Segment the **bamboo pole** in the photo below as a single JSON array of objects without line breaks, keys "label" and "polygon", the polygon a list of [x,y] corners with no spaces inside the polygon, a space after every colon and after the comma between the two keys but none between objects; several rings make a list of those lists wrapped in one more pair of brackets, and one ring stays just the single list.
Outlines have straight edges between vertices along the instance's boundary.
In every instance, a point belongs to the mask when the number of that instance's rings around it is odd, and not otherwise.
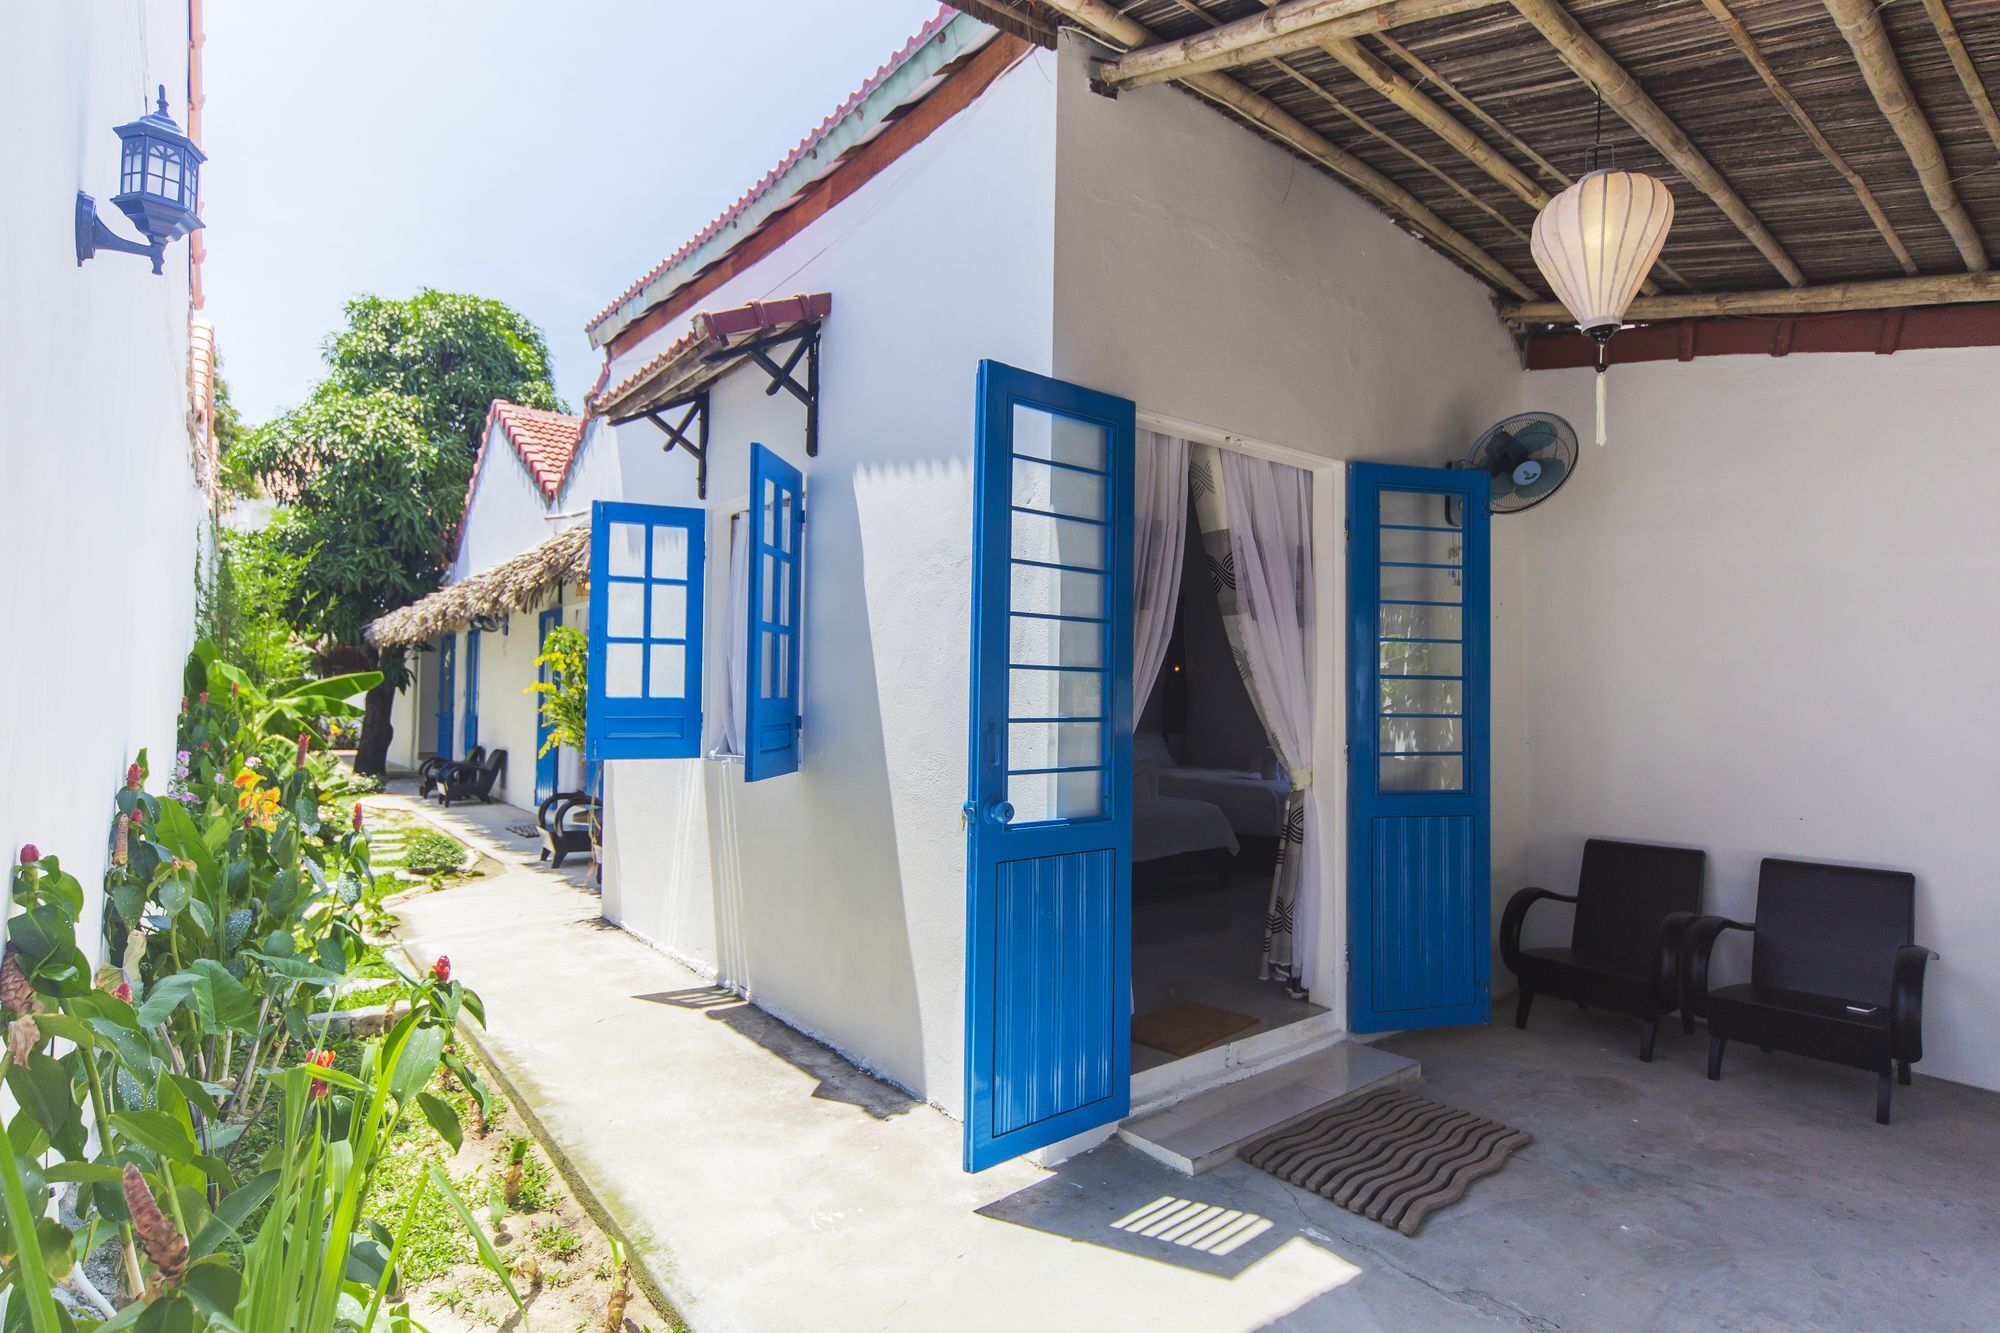
[{"label": "bamboo pole", "polygon": [[1823,0],[1848,43],[1881,112],[1899,138],[1919,178],[1934,212],[1954,241],[1969,271],[1986,271],[1988,258],[1974,225],[1956,196],[1938,139],[1915,100],[1872,0]]},{"label": "bamboo pole", "polygon": [[[1236,112],[1322,164],[1397,215],[1405,219],[1492,284],[1529,301],[1534,293],[1516,276],[1398,184],[1287,113],[1275,103],[1221,74],[1197,74],[1181,81],[1193,91]],[[1125,49],[1145,46],[1154,40],[1151,32],[1102,0],[1045,0],[1052,7],[1102,39]]]},{"label": "bamboo pole", "polygon": [[[1641,321],[1728,315],[1787,315],[1916,307],[2000,301],[2000,274],[1989,271],[1920,276],[1763,291],[1667,295],[1635,298],[1626,314],[1627,320]],[[1502,306],[1502,319],[1521,325],[1571,322],[1572,316],[1560,302],[1539,300]]]},{"label": "bamboo pole", "polygon": [[1745,201],[1628,72],[1597,43],[1556,0],[1510,0],[1518,12],[1547,39],[1571,70],[1599,91],[1606,103],[1655,147],[1697,189],[1710,198],[1767,259],[1790,286],[1804,286],[1804,273]]},{"label": "bamboo pole", "polygon": [[1897,233],[1866,183],[1826,137],[1806,110],[1782,83],[1745,27],[1723,0],[1701,0],[1708,11],[1723,27],[1740,52],[1757,73],[1773,96],[1790,115],[1826,159],[1849,185],[1906,274],[1915,275],[1919,271],[1915,260]]},{"label": "bamboo pole", "polygon": [[[1103,83],[1122,90],[1245,65],[1310,49],[1323,38],[1356,36],[1502,4],[1507,0],[1388,0],[1312,26],[1297,28],[1194,58],[1182,54],[1180,41],[1139,48],[1104,65],[1097,73]],[[1269,18],[1278,11],[1274,8],[1265,14],[1214,29],[1202,37],[1212,37],[1231,28]]]},{"label": "bamboo pole", "polygon": [[1924,6],[1960,80],[1996,147],[2000,147],[2000,114],[1996,113],[1995,106],[1943,0],[1923,0]]},{"label": "bamboo pole", "polygon": [[1387,32],[1377,35],[1376,40],[1391,53],[1471,115],[1495,135],[1537,166],[1549,178],[1564,188],[1573,183],[1573,178],[1544,157],[1460,91],[1433,68]]}]

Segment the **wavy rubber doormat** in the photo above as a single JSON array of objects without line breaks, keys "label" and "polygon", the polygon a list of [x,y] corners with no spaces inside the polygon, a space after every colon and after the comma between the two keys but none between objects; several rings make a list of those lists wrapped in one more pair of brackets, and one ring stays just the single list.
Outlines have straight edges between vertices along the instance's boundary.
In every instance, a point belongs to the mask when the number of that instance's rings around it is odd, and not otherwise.
[{"label": "wavy rubber doormat", "polygon": [[1429,1214],[1458,1201],[1476,1179],[1500,1170],[1511,1153],[1533,1141],[1529,1133],[1394,1089],[1385,1089],[1337,1106],[1243,1148],[1239,1158],[1296,1186],[1321,1195],[1349,1211],[1413,1236]]}]

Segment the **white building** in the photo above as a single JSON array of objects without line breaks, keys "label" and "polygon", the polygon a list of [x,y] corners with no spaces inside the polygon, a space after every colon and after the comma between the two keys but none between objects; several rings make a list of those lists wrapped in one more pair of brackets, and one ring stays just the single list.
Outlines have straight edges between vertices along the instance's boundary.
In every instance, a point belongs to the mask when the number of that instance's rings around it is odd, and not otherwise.
[{"label": "white building", "polygon": [[31,0],[0,10],[0,123],[5,125],[6,206],[0,213],[0,445],[13,504],[0,533],[0,566],[9,571],[5,616],[10,647],[0,668],[0,753],[0,836],[11,861],[27,843],[58,856],[91,895],[85,922],[93,920],[109,845],[112,796],[143,749],[158,781],[171,772],[183,667],[195,630],[197,576],[212,500],[214,334],[198,319],[200,235],[168,246],[158,276],[143,257],[104,251],[80,263],[74,202],[79,191],[92,197],[106,226],[128,238],[133,228],[109,201],[120,191],[121,147],[113,128],[154,110],[157,88],[190,138],[200,139],[202,7],[187,0],[150,0],[114,7]]},{"label": "white building", "polygon": [[[1908,868],[1917,875],[1916,938],[1946,950],[1930,973],[1925,1072],[2000,1088],[1987,1017],[2000,1005],[2000,907],[1989,890],[1996,733],[1947,683],[1993,655],[1995,545],[1978,509],[2000,466],[1988,440],[2000,397],[1996,323],[1912,338],[1925,314],[1869,319],[1871,355],[1802,354],[1816,337],[1840,344],[1853,300],[1809,290],[1755,355],[1724,356],[1742,321],[1656,323],[1619,337],[1607,449],[1588,445],[1593,379],[1577,357],[1531,301],[1503,323],[1493,289],[1529,276],[1523,244],[1441,219],[1467,210],[1345,151],[1233,77],[1191,72],[1203,96],[1134,83],[1113,100],[1092,90],[1100,60],[1153,37],[1106,4],[967,4],[1007,30],[946,10],[751,192],[622,295],[589,330],[607,357],[580,457],[615,455],[616,474],[535,497],[528,468],[482,465],[459,563],[486,569],[599,500],[627,503],[593,531],[593,744],[605,760],[604,915],[968,1124],[969,1164],[1040,1146],[1349,1034],[1481,1018],[1507,976],[1492,965],[1494,906],[1523,884],[1573,885],[1583,839],[1599,834],[1708,850],[1704,910],[1749,918],[1763,855]],[[1485,525],[1458,462],[1490,423],[1535,408],[1585,424],[1578,474],[1541,508]],[[1201,547],[1252,591],[1246,553],[1301,612],[1240,679]],[[1271,861],[1292,789],[1309,850],[1276,965],[1304,987],[1259,978]],[[1188,1000],[1249,1024],[1186,1060],[1125,1043],[1126,1022]],[[1693,257],[1666,257],[1741,289],[1759,254],[1676,176]],[[494,679],[489,631],[480,674],[482,738],[526,677]],[[1248,528],[1202,510],[1217,471],[1247,516]],[[1446,700],[1405,719],[1378,690]],[[1372,620],[1378,598],[1411,607],[1399,632]],[[1451,853],[1431,879],[1415,868],[1434,834]],[[514,489],[505,514],[480,508],[497,475]],[[1910,243],[1951,256],[1944,231]],[[1434,817],[1390,800],[1424,792]],[[1305,561],[1270,543],[1297,531]]]}]

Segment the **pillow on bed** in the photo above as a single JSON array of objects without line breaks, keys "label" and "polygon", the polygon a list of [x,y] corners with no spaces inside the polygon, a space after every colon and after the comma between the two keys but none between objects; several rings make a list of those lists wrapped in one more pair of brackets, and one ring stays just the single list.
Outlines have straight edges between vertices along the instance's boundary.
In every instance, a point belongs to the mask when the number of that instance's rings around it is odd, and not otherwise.
[{"label": "pillow on bed", "polygon": [[1132,768],[1132,788],[1134,800],[1152,801],[1159,798],[1159,781],[1157,764],[1150,759],[1135,758]]},{"label": "pillow on bed", "polygon": [[1176,767],[1175,761],[1162,734],[1158,733],[1134,733],[1133,740],[1133,763],[1148,762],[1160,768]]}]

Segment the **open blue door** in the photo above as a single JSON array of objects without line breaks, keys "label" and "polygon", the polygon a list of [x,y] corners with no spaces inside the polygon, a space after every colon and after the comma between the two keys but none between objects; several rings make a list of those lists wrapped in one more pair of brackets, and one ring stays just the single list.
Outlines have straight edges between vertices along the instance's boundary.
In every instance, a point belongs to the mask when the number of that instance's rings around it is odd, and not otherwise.
[{"label": "open blue door", "polygon": [[610,759],[696,758],[700,751],[705,514],[701,509],[601,501],[592,505],[586,757],[593,764]]},{"label": "open blue door", "polygon": [[478,742],[478,693],[481,635],[479,630],[471,630],[466,633],[463,753],[469,755]]},{"label": "open blue door", "polygon": [[438,701],[436,713],[435,755],[447,758],[453,757],[455,718],[455,667],[457,638],[456,634],[445,636],[440,642],[438,657]]},{"label": "open blue door", "polygon": [[1359,1033],[1484,1022],[1490,1008],[1489,554],[1486,475],[1477,473],[1354,463],[1349,470],[1350,739],[1349,828],[1350,1027]]},{"label": "open blue door", "polygon": [[801,732],[800,659],[805,510],[802,473],[762,444],[751,444],[749,562],[746,669],[747,675],[745,734],[742,740],[746,782],[754,782],[798,771]]},{"label": "open blue door", "polygon": [[[540,704],[546,696],[537,694],[535,798],[538,805],[555,792],[558,779],[560,748],[547,746],[553,729],[546,712]],[[552,608],[541,613],[538,619],[538,656],[546,652],[550,633],[562,623],[563,611],[559,608]],[[553,683],[553,675],[546,665],[538,667],[538,680],[545,684]]]},{"label": "open blue door", "polygon": [[965,1169],[971,1172],[1123,1117],[1129,1108],[1133,482],[1134,408],[1132,402],[985,361],[978,377],[968,847]]}]

